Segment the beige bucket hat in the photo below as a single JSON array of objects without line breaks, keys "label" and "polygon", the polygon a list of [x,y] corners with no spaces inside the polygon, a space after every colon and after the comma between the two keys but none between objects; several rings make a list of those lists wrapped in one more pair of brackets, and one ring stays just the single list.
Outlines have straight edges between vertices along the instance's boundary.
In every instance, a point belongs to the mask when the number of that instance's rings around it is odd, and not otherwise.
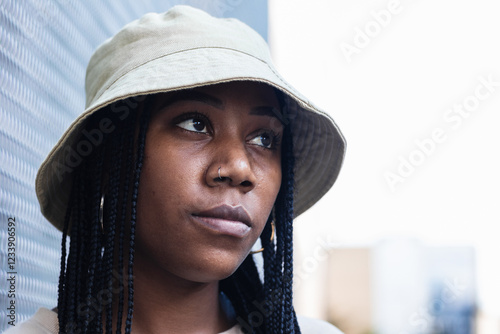
[{"label": "beige bucket hat", "polygon": [[187,6],[176,6],[163,14],[149,13],[127,25],[113,37],[104,42],[91,57],[86,73],[86,109],[67,130],[42,164],[36,177],[36,191],[43,215],[56,227],[62,230],[66,208],[72,184],[73,171],[92,150],[93,145],[98,145],[97,139],[85,141],[82,132],[90,116],[98,112],[106,106],[129,97],[172,91],[232,81],[251,80],[265,83],[276,88],[284,93],[287,113],[292,130],[296,162],[294,215],[298,216],[320,199],[333,185],[339,173],[345,153],[345,140],[331,117],[318,109],[284,80],[273,66],[267,44],[257,32],[238,20],[215,18],[200,10]]}]

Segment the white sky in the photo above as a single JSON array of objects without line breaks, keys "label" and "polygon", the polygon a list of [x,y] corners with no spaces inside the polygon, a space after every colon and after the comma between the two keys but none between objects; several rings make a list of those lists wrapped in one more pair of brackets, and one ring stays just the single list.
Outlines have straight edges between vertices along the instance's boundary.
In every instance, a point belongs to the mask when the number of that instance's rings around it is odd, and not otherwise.
[{"label": "white sky", "polygon": [[[500,3],[492,0],[460,1],[403,0],[399,1],[325,0],[269,0],[269,38],[275,63],[287,79],[317,105],[331,114],[343,132],[348,142],[347,154],[343,169],[335,186],[314,208],[298,219],[297,231],[311,240],[319,236],[333,236],[337,243],[347,246],[370,245],[383,238],[393,236],[414,237],[433,245],[471,245],[476,248],[479,297],[480,306],[489,313],[500,314],[499,226],[500,220],[500,132],[498,128],[500,121],[500,18]],[[401,158],[411,157],[422,163],[392,191],[384,176],[388,172],[397,173]],[[437,128],[443,139],[422,161],[416,141],[430,139]],[[355,46],[357,30],[373,29],[365,47],[359,37],[357,52],[348,57],[341,51],[341,44]],[[393,13],[387,25],[376,32],[374,12],[392,7]],[[454,104],[470,103],[472,110],[467,118],[448,113]],[[496,82],[489,92],[478,77]]]}]

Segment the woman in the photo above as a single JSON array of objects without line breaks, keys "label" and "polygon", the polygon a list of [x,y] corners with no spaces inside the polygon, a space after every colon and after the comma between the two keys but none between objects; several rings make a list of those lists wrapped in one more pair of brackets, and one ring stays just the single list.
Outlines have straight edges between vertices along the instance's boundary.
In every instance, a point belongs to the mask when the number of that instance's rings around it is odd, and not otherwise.
[{"label": "woman", "polygon": [[[345,147],[344,139],[331,119],[312,105],[281,78],[272,65],[267,45],[257,33],[237,20],[214,18],[199,10],[184,6],[178,6],[163,14],[149,14],[131,23],[97,49],[88,66],[86,80],[87,108],[65,133],[39,170],[36,187],[43,215],[63,233],[58,305],[54,310],[40,309],[34,317],[16,330],[25,333],[112,333],[301,333],[337,333],[335,328],[323,322],[297,319],[292,305],[293,255],[292,220],[314,204],[333,185],[342,163]],[[255,253],[263,256],[263,273],[259,274],[253,258]],[[252,246],[260,238],[261,248],[252,251]],[[70,247],[65,247],[69,235]]]}]

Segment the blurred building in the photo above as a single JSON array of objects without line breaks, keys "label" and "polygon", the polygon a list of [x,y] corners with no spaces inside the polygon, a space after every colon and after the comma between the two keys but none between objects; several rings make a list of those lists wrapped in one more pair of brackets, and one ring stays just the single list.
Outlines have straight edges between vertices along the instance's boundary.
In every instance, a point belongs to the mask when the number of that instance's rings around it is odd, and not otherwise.
[{"label": "blurred building", "polygon": [[319,303],[326,308],[326,318],[346,334],[467,334],[475,333],[476,295],[475,255],[473,247],[431,247],[414,240],[402,239],[384,240],[371,248],[338,248],[329,250],[325,276],[326,287]]},{"label": "blurred building", "polygon": [[371,281],[372,277],[371,260],[371,251],[367,248],[345,248],[330,251],[330,255],[328,269],[327,302],[327,312],[328,320],[340,327],[346,333],[368,333],[372,325],[372,306]]}]

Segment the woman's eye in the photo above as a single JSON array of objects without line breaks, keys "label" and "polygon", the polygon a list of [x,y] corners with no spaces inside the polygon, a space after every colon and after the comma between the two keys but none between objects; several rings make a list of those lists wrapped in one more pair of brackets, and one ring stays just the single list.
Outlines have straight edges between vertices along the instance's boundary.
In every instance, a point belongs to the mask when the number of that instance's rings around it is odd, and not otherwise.
[{"label": "woman's eye", "polygon": [[258,145],[269,149],[274,148],[275,144],[275,136],[272,135],[268,133],[262,133],[250,140],[250,143]]},{"label": "woman's eye", "polygon": [[186,130],[199,133],[208,133],[208,131],[206,123],[203,119],[197,118],[190,118],[175,124],[178,126]]}]

